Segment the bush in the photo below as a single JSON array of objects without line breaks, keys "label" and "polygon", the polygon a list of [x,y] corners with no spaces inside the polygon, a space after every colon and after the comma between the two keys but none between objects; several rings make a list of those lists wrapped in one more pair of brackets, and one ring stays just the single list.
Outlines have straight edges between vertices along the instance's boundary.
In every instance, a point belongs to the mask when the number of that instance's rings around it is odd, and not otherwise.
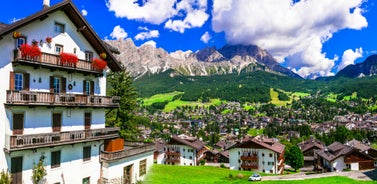
[{"label": "bush", "polygon": [[3,184],[11,184],[12,181],[11,174],[3,170],[0,172],[0,183]]},{"label": "bush", "polygon": [[205,165],[206,161],[203,159],[204,160],[200,160],[200,165],[203,165],[201,166]]}]

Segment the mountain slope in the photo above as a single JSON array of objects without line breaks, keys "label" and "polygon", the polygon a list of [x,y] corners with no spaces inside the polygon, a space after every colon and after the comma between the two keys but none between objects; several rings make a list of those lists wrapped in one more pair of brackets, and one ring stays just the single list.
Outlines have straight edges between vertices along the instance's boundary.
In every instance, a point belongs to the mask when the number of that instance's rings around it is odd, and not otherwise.
[{"label": "mountain slope", "polygon": [[171,75],[198,76],[205,76],[231,74],[239,74],[243,72],[247,72],[261,70],[272,73],[300,78],[301,77],[289,70],[279,65],[273,57],[266,51],[256,46],[250,46],[234,45],[236,46],[227,45],[217,51],[215,47],[205,48],[194,53],[190,51],[186,52],[181,51],[177,51],[170,54],[161,48],[155,48],[150,45],[144,45],[138,48],[135,45],[131,39],[126,40],[116,40],[106,41],[112,46],[119,49],[120,53],[117,57],[118,60],[122,62],[131,76],[138,78],[146,74],[154,74],[164,72],[170,69],[176,71]]},{"label": "mountain slope", "polygon": [[337,73],[335,77],[343,77],[354,78],[368,76],[372,76],[377,75],[377,55],[370,55],[366,60],[361,63],[358,63],[354,65],[349,65]]}]

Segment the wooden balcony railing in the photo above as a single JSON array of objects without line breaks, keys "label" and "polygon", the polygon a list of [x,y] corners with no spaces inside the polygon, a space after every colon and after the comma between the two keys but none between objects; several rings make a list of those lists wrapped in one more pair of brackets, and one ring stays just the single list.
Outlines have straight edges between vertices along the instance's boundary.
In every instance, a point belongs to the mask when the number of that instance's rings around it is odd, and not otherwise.
[{"label": "wooden balcony railing", "polygon": [[91,62],[79,59],[77,64],[75,65],[69,63],[65,63],[61,62],[60,57],[60,55],[46,53],[42,52],[42,56],[40,57],[35,57],[31,58],[21,57],[21,53],[19,50],[15,50],[14,53],[14,59],[13,63],[21,63],[33,65],[38,66],[43,66],[49,68],[53,68],[53,67],[70,71],[74,71],[72,70],[79,71],[88,72],[101,75],[102,71],[95,70],[93,67]]},{"label": "wooden balcony railing", "polygon": [[118,137],[119,129],[118,127],[110,127],[106,128],[94,129],[85,130],[81,130],[61,132],[56,132],[36,134],[16,135],[11,135],[9,139],[10,141],[9,151],[13,151],[29,149],[36,148],[61,145],[77,143],[91,141],[96,140],[100,140],[114,138]]},{"label": "wooden balcony railing", "polygon": [[180,163],[180,158],[179,157],[177,158],[168,158],[164,161],[167,163]]},{"label": "wooden balcony railing", "polygon": [[258,169],[258,165],[253,165],[245,164],[241,164],[241,168],[244,169]]},{"label": "wooden balcony railing", "polygon": [[119,97],[98,96],[92,95],[67,94],[57,94],[45,92],[29,91],[21,91],[7,90],[7,94],[6,103],[8,105],[26,105],[55,106],[73,106],[104,107],[119,107]]},{"label": "wooden balcony railing", "polygon": [[102,161],[109,161],[107,162],[115,161],[119,159],[125,158],[133,156],[140,154],[149,152],[153,152],[155,149],[155,145],[153,144],[141,144],[133,145],[136,147],[131,147],[130,149],[129,145],[126,141],[125,146],[125,147],[129,147],[125,149],[120,151],[109,152],[105,151],[101,151],[100,157]]},{"label": "wooden balcony railing", "polygon": [[248,161],[258,161],[258,156],[256,155],[252,155],[250,156],[241,156],[241,160]]},{"label": "wooden balcony railing", "polygon": [[166,151],[165,154],[167,155],[176,156],[180,156],[180,152],[178,151]]}]

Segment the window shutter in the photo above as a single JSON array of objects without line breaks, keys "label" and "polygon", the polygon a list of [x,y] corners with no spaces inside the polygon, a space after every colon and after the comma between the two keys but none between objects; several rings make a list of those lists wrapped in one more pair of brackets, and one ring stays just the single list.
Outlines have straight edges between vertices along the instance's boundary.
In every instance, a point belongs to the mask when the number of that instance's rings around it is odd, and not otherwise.
[{"label": "window shutter", "polygon": [[62,93],[66,93],[66,87],[67,89],[66,82],[66,78],[61,78],[61,87],[62,87],[61,91]]},{"label": "window shutter", "polygon": [[53,93],[54,91],[54,85],[53,87],[54,83],[54,76],[50,76],[50,93]]},{"label": "window shutter", "polygon": [[15,84],[14,73],[12,70],[10,73],[10,81],[9,88],[10,90],[14,90],[15,88]]},{"label": "window shutter", "polygon": [[86,80],[84,80],[83,83],[83,95],[86,95]]},{"label": "window shutter", "polygon": [[24,79],[24,89],[23,90],[29,91],[30,89],[30,74],[29,73],[25,73],[24,75],[23,73]]},{"label": "window shutter", "polygon": [[90,95],[94,95],[94,81],[90,81]]}]

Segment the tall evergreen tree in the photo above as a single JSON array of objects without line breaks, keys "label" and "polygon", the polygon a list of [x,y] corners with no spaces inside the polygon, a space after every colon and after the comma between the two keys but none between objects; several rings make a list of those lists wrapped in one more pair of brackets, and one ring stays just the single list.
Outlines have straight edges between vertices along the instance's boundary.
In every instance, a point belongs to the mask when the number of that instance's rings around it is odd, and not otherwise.
[{"label": "tall evergreen tree", "polygon": [[132,79],[128,73],[124,71],[120,72],[110,72],[107,77],[108,89],[108,94],[111,96],[120,96],[119,103],[119,108],[115,109],[112,109],[106,113],[106,125],[111,126],[115,126],[120,128],[120,136],[127,140],[137,140],[140,134],[140,132],[137,128],[135,117],[133,112],[137,105],[136,100],[137,94],[136,90],[132,85]]}]

